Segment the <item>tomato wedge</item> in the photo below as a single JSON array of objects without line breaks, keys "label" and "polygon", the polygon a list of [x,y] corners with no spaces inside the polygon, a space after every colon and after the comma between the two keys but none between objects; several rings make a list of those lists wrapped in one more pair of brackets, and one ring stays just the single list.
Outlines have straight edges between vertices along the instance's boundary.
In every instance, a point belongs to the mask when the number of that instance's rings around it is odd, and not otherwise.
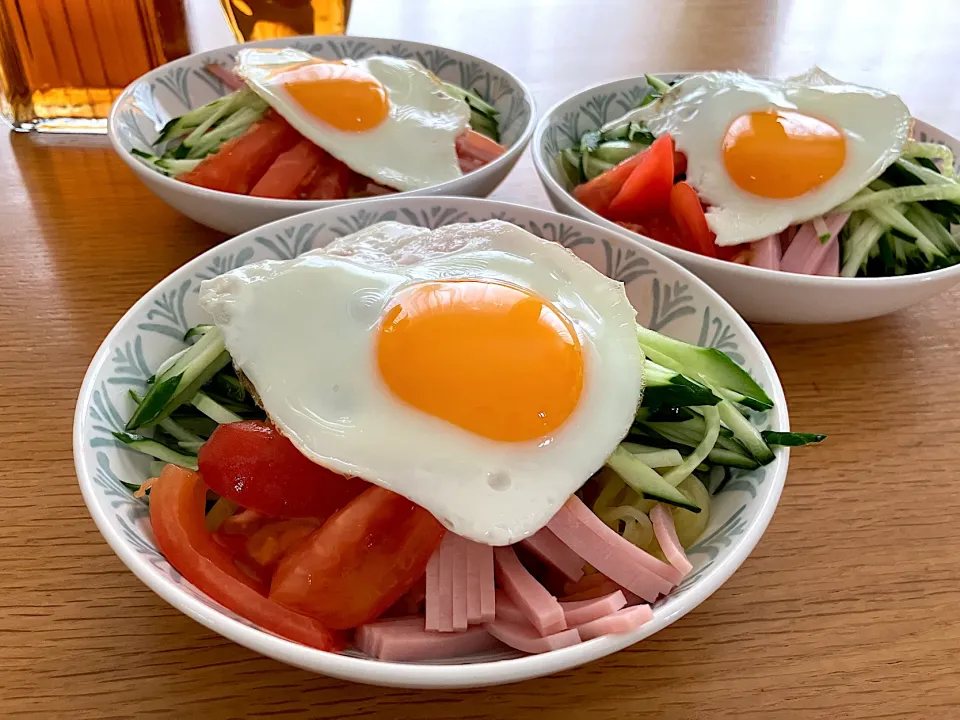
[{"label": "tomato wedge", "polygon": [[674,179],[674,146],[672,137],[667,133],[657,138],[651,146],[640,155],[641,159],[610,204],[607,215],[614,220],[624,220],[639,219],[652,214],[667,210]]},{"label": "tomato wedge", "polygon": [[488,137],[471,129],[467,130],[455,139],[455,145],[458,156],[461,160],[477,160],[481,166],[491,162],[505,153],[506,148]]},{"label": "tomato wedge", "polygon": [[643,159],[644,151],[625,160],[608,170],[585,183],[574,188],[573,195],[579,202],[594,212],[602,216],[607,216],[610,204],[617,195],[633,171]]},{"label": "tomato wedge", "polygon": [[270,598],[282,604],[317,618],[328,627],[342,629],[356,627],[377,618],[409,590],[425,572],[428,560],[438,547],[445,530],[432,515],[402,496],[379,487],[371,487],[332,517],[318,530],[281,560],[272,580]]},{"label": "tomato wedge", "polygon": [[216,154],[208,155],[195,169],[177,176],[178,180],[210,189],[247,195],[277,157],[296,143],[300,136],[287,122],[278,116],[271,114],[256,122],[243,134],[224,143]]},{"label": "tomato wedge", "polygon": [[679,228],[669,212],[660,212],[646,217],[637,222],[618,221],[617,224],[625,228],[674,247],[685,249],[692,249],[686,245]]},{"label": "tomato wedge", "polygon": [[305,186],[304,195],[307,199],[326,200],[344,199],[348,197],[348,193],[355,174],[346,164],[328,153],[324,153],[314,175]]},{"label": "tomato wedge", "polygon": [[218,494],[246,508],[279,518],[309,517],[324,520],[365,490],[369,485],[361,480],[342,476],[309,460],[285,437],[271,425],[258,421],[244,421],[219,426],[200,449],[198,458],[199,470],[209,488]]},{"label": "tomato wedge", "polygon": [[679,182],[672,188],[669,198],[669,205],[670,213],[676,222],[688,248],[703,255],[710,257],[717,257],[715,242],[715,235],[709,228],[699,197],[693,187],[685,182]]},{"label": "tomato wedge", "polygon": [[160,549],[167,559],[187,580],[215,601],[266,630],[293,641],[322,650],[335,651],[345,647],[344,637],[330,631],[314,619],[293,611],[272,601],[258,590],[256,582],[244,576],[234,565],[228,553],[214,541],[204,524],[206,488],[199,474],[169,464],[151,488],[150,503],[151,523]]},{"label": "tomato wedge", "polygon": [[295,199],[299,197],[298,192],[305,178],[313,174],[323,158],[324,152],[312,142],[304,138],[288,150],[280,154],[269,167],[249,193],[253,196],[286,199]]}]

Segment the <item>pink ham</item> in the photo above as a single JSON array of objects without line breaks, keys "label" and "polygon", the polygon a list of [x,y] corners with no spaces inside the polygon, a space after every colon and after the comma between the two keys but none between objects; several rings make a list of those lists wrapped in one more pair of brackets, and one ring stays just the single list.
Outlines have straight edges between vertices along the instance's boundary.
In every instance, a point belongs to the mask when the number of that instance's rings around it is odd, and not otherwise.
[{"label": "pink ham", "polygon": [[830,234],[830,239],[826,243],[821,241],[814,223],[809,221],[802,224],[797,231],[796,235],[783,255],[780,265],[780,269],[787,272],[802,274],[814,274],[819,267],[827,253],[830,243],[837,235],[849,217],[849,213],[837,213],[824,216],[823,220]]},{"label": "pink ham", "polygon": [[493,547],[470,541],[464,540],[466,547],[467,599],[467,622],[471,625],[491,621],[495,615],[493,555]]},{"label": "pink ham", "polygon": [[782,251],[779,235],[772,235],[757,241],[751,244],[750,264],[756,267],[773,270],[779,270]]},{"label": "pink ham", "polygon": [[477,559],[480,569],[480,590],[481,594],[480,617],[480,622],[487,622],[495,619],[495,584],[494,555],[492,546],[479,545],[482,550],[477,550]]},{"label": "pink ham", "polygon": [[534,627],[528,624],[513,623],[503,620],[496,620],[483,626],[491,635],[510,647],[529,653],[541,653],[559,649],[579,643],[580,637],[577,629],[569,629],[545,636],[541,636]]},{"label": "pink ham", "polygon": [[238,90],[245,87],[245,81],[240,76],[218,64],[212,63],[205,66],[206,71],[217,78],[228,88],[232,90]]},{"label": "pink ham", "polygon": [[375,657],[378,656],[380,644],[383,634],[388,628],[424,629],[424,617],[420,616],[403,617],[382,619],[359,627],[355,631],[354,641],[358,648],[367,654]]},{"label": "pink ham", "polygon": [[506,595],[503,590],[498,589],[496,592],[496,619],[519,624],[529,624],[529,622],[524,614]]},{"label": "pink ham", "polygon": [[653,614],[649,605],[640,605],[623,609],[611,614],[579,626],[576,629],[582,640],[586,641],[604,635],[625,633],[635,630],[653,618]]},{"label": "pink ham", "polygon": [[664,505],[657,503],[650,512],[650,517],[653,525],[656,538],[667,560],[685,577],[692,570],[692,566],[687,557],[677,535],[672,514]]},{"label": "pink ham", "polygon": [[455,559],[454,552],[454,545],[456,541],[456,534],[447,531],[444,536],[438,551],[439,557],[438,630],[442,632],[453,632],[453,580]]},{"label": "pink ham", "polygon": [[439,567],[440,553],[438,549],[431,557],[427,565],[425,577],[425,630],[439,631],[440,627],[440,589]]},{"label": "pink ham", "polygon": [[422,617],[419,624],[382,622],[374,623],[359,628],[357,632],[357,646],[366,653],[384,661],[419,661],[458,657],[491,650],[501,645],[484,627],[477,626],[460,633],[437,633],[424,630]]},{"label": "pink ham", "polygon": [[632,544],[611,529],[581,501],[576,496],[572,496],[567,505],[577,519],[601,537],[608,538],[620,548],[629,553],[631,558],[639,565],[651,571],[673,585],[678,584],[682,578],[681,574],[673,567]]},{"label": "pink ham", "polygon": [[780,235],[782,252],[786,252],[796,235],[797,229],[796,225],[786,228]]},{"label": "pink ham", "polygon": [[465,631],[468,626],[467,606],[468,596],[467,551],[468,540],[449,532],[445,534],[452,538],[451,546],[452,564],[452,629],[457,632]]},{"label": "pink ham", "polygon": [[[668,581],[643,565],[637,555],[648,555],[609,528],[594,515],[599,526],[584,521],[574,513],[577,505],[583,505],[579,499],[573,496],[548,523],[548,527],[569,547],[600,572],[621,586],[650,602],[669,592],[675,583]],[[661,563],[675,573],[676,569]]]},{"label": "pink ham", "polygon": [[835,236],[827,243],[828,247],[821,263],[816,270],[815,274],[822,276],[834,277],[838,277],[840,272],[840,257],[839,238]]},{"label": "pink ham", "polygon": [[525,616],[541,635],[550,635],[565,629],[566,625],[562,608],[554,597],[524,568],[511,546],[494,547],[494,557],[496,568],[496,576],[500,586],[513,603],[523,612]]},{"label": "pink ham", "polygon": [[571,602],[560,602],[568,627],[576,627],[613,613],[626,606],[627,601],[623,593],[619,590],[597,599]]},{"label": "pink ham", "polygon": [[560,541],[548,528],[545,527],[533,535],[522,540],[521,544],[573,582],[579,581],[584,575],[584,560]]}]

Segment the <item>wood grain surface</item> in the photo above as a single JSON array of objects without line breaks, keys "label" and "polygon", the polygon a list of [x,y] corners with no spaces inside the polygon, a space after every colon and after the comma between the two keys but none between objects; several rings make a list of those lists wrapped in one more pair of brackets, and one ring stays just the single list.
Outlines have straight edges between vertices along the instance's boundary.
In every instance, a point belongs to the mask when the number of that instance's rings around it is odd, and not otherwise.
[{"label": "wood grain surface", "polygon": [[[885,319],[838,327],[757,327],[783,378],[794,428],[830,433],[827,445],[795,453],[781,504],[759,547],[727,584],[687,617],[628,651],[558,676],[484,691],[428,692],[381,689],[325,679],[258,656],[206,630],[164,603],[128,572],[103,541],[83,505],[74,474],[70,437],[75,400],[85,368],[103,337],[131,304],[174,268],[222,239],[179,215],[141,186],[101,138],[0,136],[0,541],[0,716],[90,718],[190,717],[223,718],[281,715],[308,718],[591,718],[950,718],[960,713],[959,494],[954,486],[960,453],[960,375],[956,356],[960,332],[960,293],[947,294]],[[588,84],[647,71],[735,68],[778,75],[801,72],[816,63],[840,77],[900,92],[915,114],[957,136],[960,11],[952,0],[355,0],[350,32],[433,42],[485,56],[529,82],[541,110]],[[547,207],[545,196],[526,157],[494,197]]]}]

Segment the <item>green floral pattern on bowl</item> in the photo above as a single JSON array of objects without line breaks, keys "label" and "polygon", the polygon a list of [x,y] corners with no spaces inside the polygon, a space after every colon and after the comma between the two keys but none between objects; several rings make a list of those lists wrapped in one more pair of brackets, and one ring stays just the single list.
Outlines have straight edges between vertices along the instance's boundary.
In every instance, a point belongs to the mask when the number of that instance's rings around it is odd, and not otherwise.
[{"label": "green floral pattern on bowl", "polygon": [[[144,582],[186,613],[238,641],[287,660],[289,654],[260,645],[265,633],[256,642],[223,617],[254,627],[200,594],[174,570],[158,552],[151,532],[147,505],[132,496],[132,490],[148,477],[148,459],[115,442],[110,432],[121,429],[134,406],[127,390],[140,390],[161,361],[183,346],[183,334],[191,325],[208,320],[197,305],[197,290],[203,280],[250,262],[267,259],[287,259],[379,221],[392,220],[432,228],[453,223],[501,218],[564,246],[606,274],[623,282],[640,322],[680,339],[722,349],[751,373],[776,401],[776,408],[758,419],[765,428],[788,429],[783,393],[771,361],[745,322],[713,291],[680,266],[624,236],[552,212],[487,200],[436,197],[384,199],[356,205],[318,210],[282,220],[229,240],[183,266],[146,294],[114,328],[91,363],[78,402],[74,431],[76,464],[86,502],[103,533],[118,554]],[[586,656],[570,661],[566,668],[612,652],[645,636],[683,615],[719,586],[736,569],[759,538],[777,502],[787,469],[787,451],[781,450],[773,465],[735,477],[715,498],[709,527],[689,553],[695,570],[674,593],[657,603],[654,622],[637,635],[618,637],[613,644],[595,646]],[[312,659],[295,662],[328,674],[352,676],[330,665],[329,654],[297,648]],[[527,663],[513,653],[501,652],[448,661],[447,666],[514,658],[511,663]],[[485,684],[482,670],[475,670],[457,686]],[[415,684],[390,678],[388,684]],[[543,673],[528,669],[524,677]]]}]

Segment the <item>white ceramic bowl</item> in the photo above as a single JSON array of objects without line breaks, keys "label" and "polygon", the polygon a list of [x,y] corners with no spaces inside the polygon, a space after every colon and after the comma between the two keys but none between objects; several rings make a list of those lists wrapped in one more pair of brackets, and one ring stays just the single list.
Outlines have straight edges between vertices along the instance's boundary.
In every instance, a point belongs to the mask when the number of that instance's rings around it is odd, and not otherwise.
[{"label": "white ceramic bowl", "polygon": [[192,55],[151,71],[129,85],[113,105],[108,123],[108,134],[113,147],[136,175],[160,198],[195,221],[233,235],[291,215],[353,201],[286,200],[252,197],[204,189],[167,177],[146,166],[129,152],[134,148],[148,152],[167,120],[210,102],[230,91],[203,69],[212,62],[231,68],[240,47],[295,47],[327,59],[358,59],[378,54],[415,59],[440,78],[476,92],[500,111],[501,138],[508,151],[490,164],[454,180],[419,190],[399,193],[402,197],[444,195],[486,197],[500,184],[518,160],[533,133],[536,107],[529,91],[520,80],[498,66],[473,56],[425,43],[376,38],[332,36],[305,36],[253,42]]},{"label": "white ceramic bowl", "polygon": [[[796,274],[751,267],[707,257],[671,246],[626,230],[586,208],[573,197],[566,179],[554,159],[561,149],[578,145],[581,134],[621,115],[634,106],[647,94],[648,85],[642,76],[599,84],[562,100],[550,109],[540,121],[534,134],[532,153],[536,169],[554,207],[564,214],[582,218],[606,228],[623,232],[687,267],[714,288],[750,322],[811,324],[838,323],[865,319],[892,313],[940,293],[960,282],[960,265],[931,272],[907,276],[874,278],[834,278]],[[914,132],[918,139],[946,144],[960,155],[960,141],[918,120]],[[674,73],[657,74],[668,82],[684,76]]]},{"label": "white ceramic bowl", "polygon": [[173,570],[156,548],[145,503],[134,498],[125,483],[137,485],[147,477],[148,459],[115,443],[110,431],[120,429],[134,408],[127,389],[141,389],[159,363],[181,347],[185,329],[206,319],[196,302],[200,281],[252,261],[291,257],[383,219],[430,227],[494,217],[509,220],[541,236],[560,243],[609,276],[622,281],[642,323],[665,334],[723,350],[752,374],[774,400],[776,408],[756,419],[763,428],[789,429],[784,394],[772,362],[749,327],[725,301],[687,270],[624,235],[547,211],[493,201],[464,198],[394,198],[323,209],[284,219],[229,240],[181,267],[143,296],[114,327],[92,360],[80,391],[74,422],[74,454],[80,485],[86,504],[106,540],[126,565],[161,597],[200,623],[253,650],[306,669],[363,683],[424,688],[476,687],[516,681],[571,668],[618,651],[667,626],[700,604],[736,570],[759,540],[774,511],[787,473],[788,451],[781,448],[772,464],[733,479],[714,499],[712,516],[704,536],[688,551],[695,569],[675,592],[655,605],[653,621],[631,634],[604,637],[542,655],[526,656],[507,650],[432,664],[403,664],[374,661],[355,651],[335,655],[298,645],[261,630],[201,594]]}]

